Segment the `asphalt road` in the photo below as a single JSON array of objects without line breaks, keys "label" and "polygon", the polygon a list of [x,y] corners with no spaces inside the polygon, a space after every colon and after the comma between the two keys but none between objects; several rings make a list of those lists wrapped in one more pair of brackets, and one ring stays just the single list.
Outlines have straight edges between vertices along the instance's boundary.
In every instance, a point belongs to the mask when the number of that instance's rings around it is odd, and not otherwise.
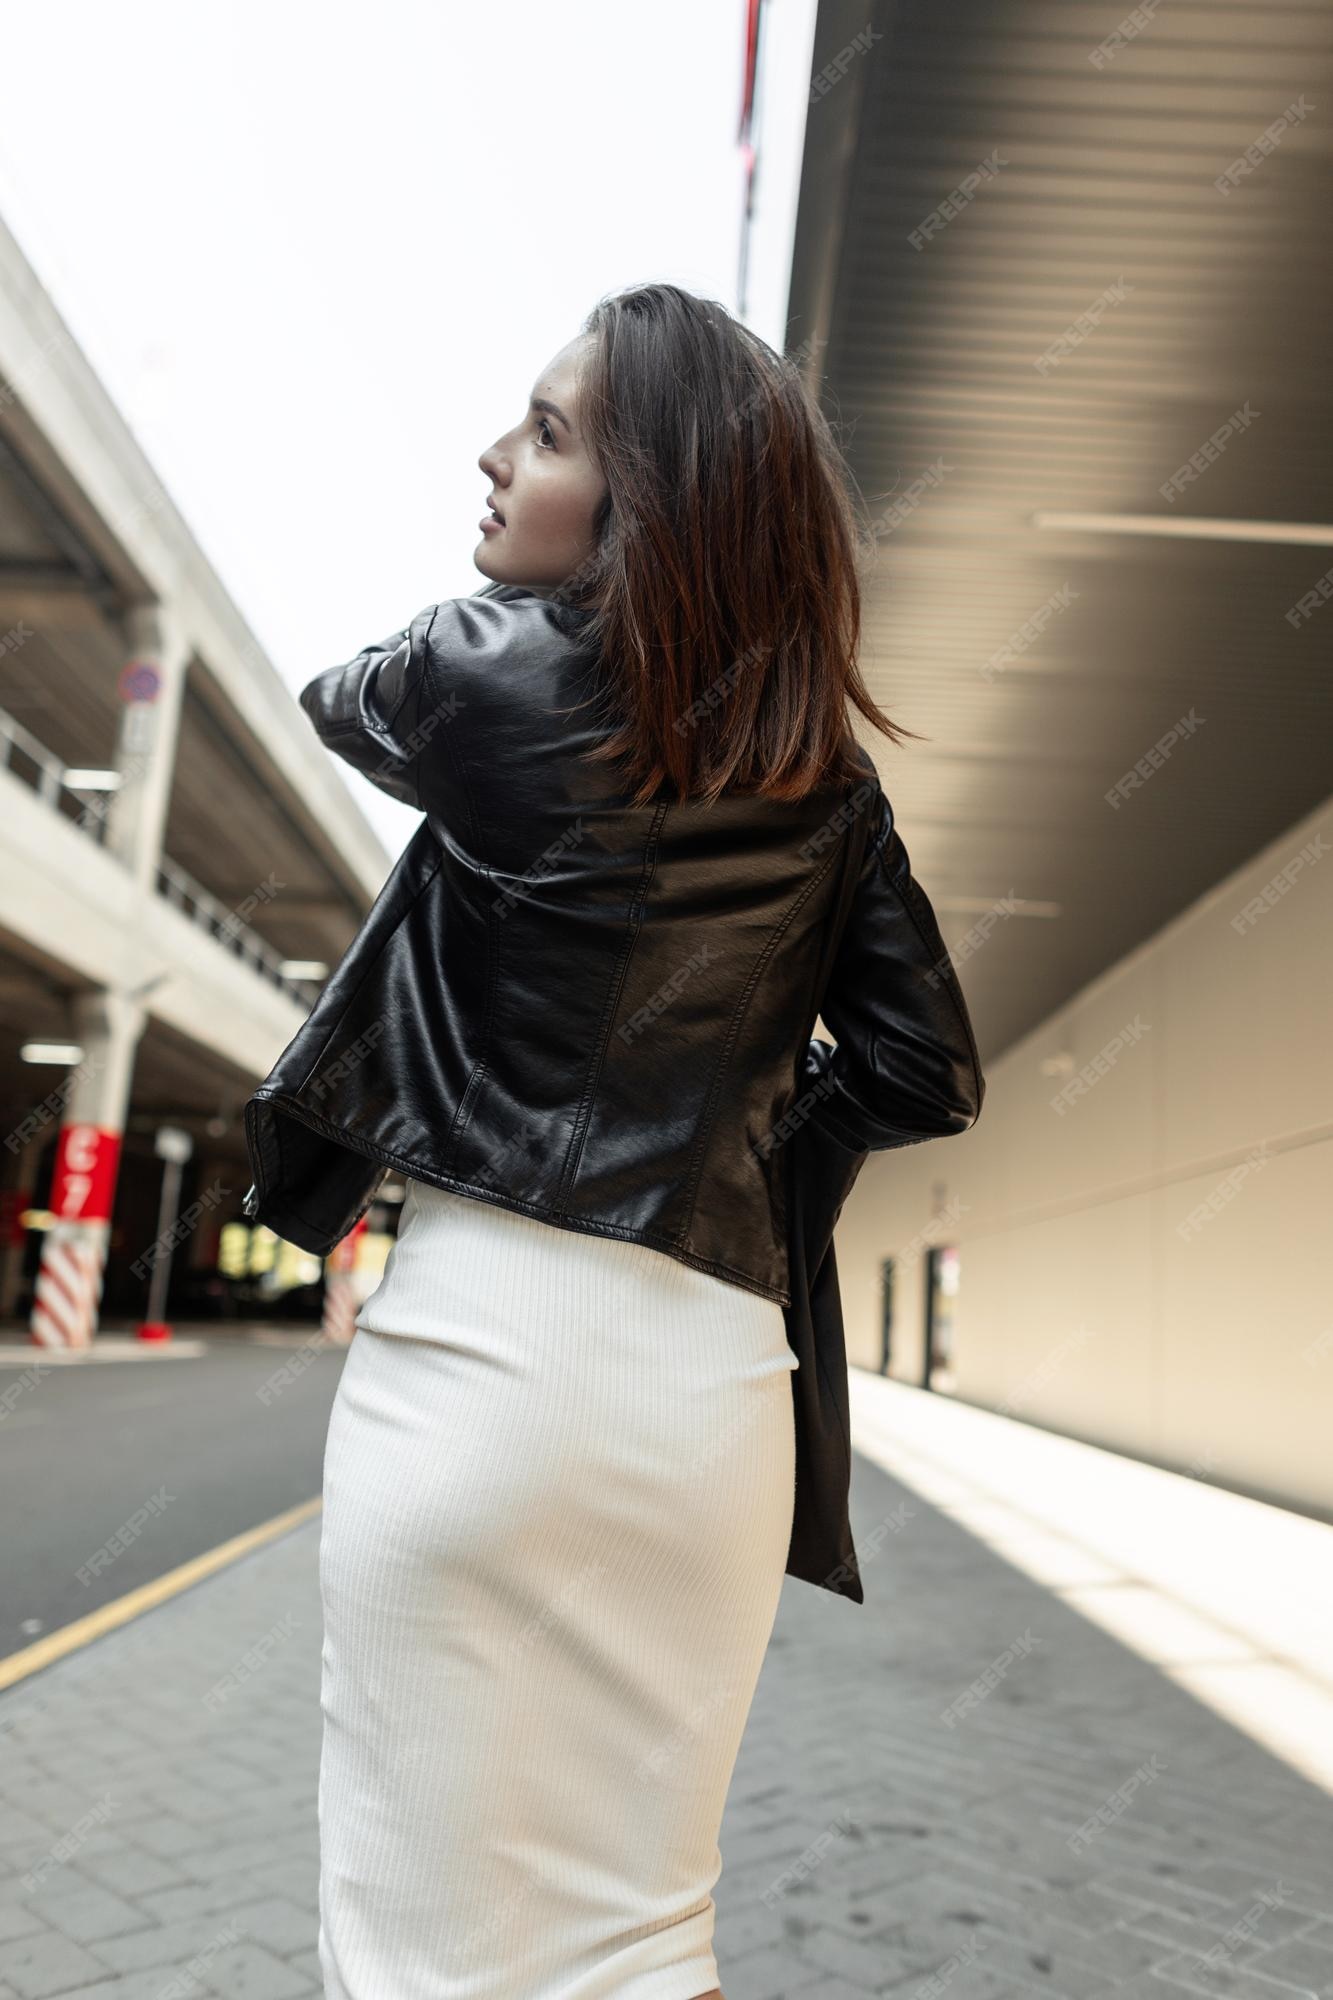
[{"label": "asphalt road", "polygon": [[347,1350],[312,1347],[308,1332],[293,1347],[261,1344],[228,1333],[197,1358],[151,1358],[49,1367],[26,1384],[22,1367],[0,1366],[0,1515],[7,1529],[0,1541],[0,1658],[8,1656],[243,1532],[320,1494],[327,1423]]}]

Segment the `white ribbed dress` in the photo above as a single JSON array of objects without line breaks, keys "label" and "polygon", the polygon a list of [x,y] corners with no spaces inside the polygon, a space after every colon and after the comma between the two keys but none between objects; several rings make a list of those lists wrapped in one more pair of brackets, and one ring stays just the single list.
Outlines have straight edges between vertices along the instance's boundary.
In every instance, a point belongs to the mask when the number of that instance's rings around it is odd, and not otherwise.
[{"label": "white ribbed dress", "polygon": [[320,1569],[323,1610],[319,1948],[327,2000],[693,2000],[720,1984],[712,1945],[723,1808],[780,1596],[794,1508],[793,1356],[780,1306],[644,1246],[577,1233],[413,1181],[381,1285],[361,1309],[331,1416],[325,1459]]}]

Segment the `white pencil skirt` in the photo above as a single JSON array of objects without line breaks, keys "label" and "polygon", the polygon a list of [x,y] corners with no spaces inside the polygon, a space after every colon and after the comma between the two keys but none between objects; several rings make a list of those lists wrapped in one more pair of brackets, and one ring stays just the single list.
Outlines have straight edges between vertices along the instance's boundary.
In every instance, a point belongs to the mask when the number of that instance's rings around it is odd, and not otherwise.
[{"label": "white pencil skirt", "polygon": [[319,1569],[323,1604],[319,1950],[327,2000],[692,2000],[720,1984],[712,1946],[723,1808],[781,1593],[794,1504],[793,1356],[780,1306],[643,1246],[579,1234],[414,1182],[382,1284],[362,1308],[329,1420]]}]

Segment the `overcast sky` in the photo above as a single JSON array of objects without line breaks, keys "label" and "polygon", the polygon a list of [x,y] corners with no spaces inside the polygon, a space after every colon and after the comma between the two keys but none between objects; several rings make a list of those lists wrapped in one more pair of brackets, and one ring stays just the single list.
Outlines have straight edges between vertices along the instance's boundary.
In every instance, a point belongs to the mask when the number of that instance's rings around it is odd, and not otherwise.
[{"label": "overcast sky", "polygon": [[[441,598],[470,593],[486,581],[471,561],[489,483],[476,457],[523,413],[532,380],[601,296],[633,282],[666,278],[735,307],[744,177],[738,130],[743,64],[744,0],[674,0],[670,9],[633,9],[620,0],[510,0],[504,8],[383,0],[373,9],[321,0],[71,1],[11,11],[5,27],[6,106],[0,128],[0,199],[7,222],[247,620],[293,690]],[[366,814],[396,853],[418,818],[348,774]]]}]

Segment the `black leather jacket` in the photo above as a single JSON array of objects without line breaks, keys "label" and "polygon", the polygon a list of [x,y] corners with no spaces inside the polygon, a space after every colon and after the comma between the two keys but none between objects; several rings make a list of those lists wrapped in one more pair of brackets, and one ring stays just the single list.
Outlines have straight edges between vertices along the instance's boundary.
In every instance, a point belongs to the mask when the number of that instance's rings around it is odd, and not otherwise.
[{"label": "black leather jacket", "polygon": [[[633,808],[616,767],[579,755],[606,730],[593,700],[602,666],[581,639],[582,614],[518,587],[490,585],[477,595],[429,605],[402,630],[315,678],[299,697],[325,744],[387,792],[425,814],[308,1019],[244,1108],[252,1180],[245,1212],[308,1251],[325,1255],[359,1219],[389,1169],[575,1230],[642,1243],[804,1314],[838,1214],[868,1153],[965,1131],[979,1116],[985,1086],[966,1007],[927,898],[915,882],[869,754],[860,785],[791,804],[727,795],[710,808],[666,797]],[[832,1522],[792,1571],[862,1601],[845,1516],[845,1475],[806,1436],[806,1461],[819,1457]],[[823,1354],[845,1422],[845,1358]],[[817,1016],[835,1033],[836,1047],[811,1038]],[[808,1575],[830,1559],[849,1576]],[[818,1394],[813,1368],[796,1396]]]}]

